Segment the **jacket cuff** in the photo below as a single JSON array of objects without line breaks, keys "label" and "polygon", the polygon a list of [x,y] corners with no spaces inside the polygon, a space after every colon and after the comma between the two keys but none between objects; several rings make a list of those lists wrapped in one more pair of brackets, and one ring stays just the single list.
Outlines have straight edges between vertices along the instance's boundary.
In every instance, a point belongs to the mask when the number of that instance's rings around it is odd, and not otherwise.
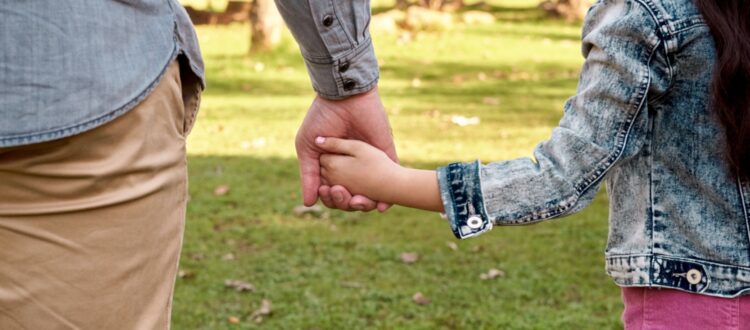
[{"label": "jacket cuff", "polygon": [[336,58],[319,58],[303,55],[314,90],[322,97],[335,100],[366,92],[372,89],[376,86],[379,76],[379,69],[372,42],[369,38],[356,48]]},{"label": "jacket cuff", "polygon": [[438,169],[438,178],[442,200],[447,217],[454,235],[459,239],[463,239],[479,235],[492,229],[493,225],[487,215],[482,194],[479,171],[481,163],[477,161],[472,163],[454,163]]}]

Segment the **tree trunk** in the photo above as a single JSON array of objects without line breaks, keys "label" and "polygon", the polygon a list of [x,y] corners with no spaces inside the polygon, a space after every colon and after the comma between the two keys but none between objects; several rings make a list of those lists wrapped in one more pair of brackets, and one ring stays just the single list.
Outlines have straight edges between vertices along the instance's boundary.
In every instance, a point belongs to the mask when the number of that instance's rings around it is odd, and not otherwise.
[{"label": "tree trunk", "polygon": [[574,21],[583,19],[590,4],[590,0],[547,0],[540,5],[543,10],[553,16],[563,18],[569,21]]},{"label": "tree trunk", "polygon": [[251,41],[250,52],[257,52],[270,50],[279,44],[281,39],[282,19],[278,12],[273,0],[253,0],[250,12]]}]

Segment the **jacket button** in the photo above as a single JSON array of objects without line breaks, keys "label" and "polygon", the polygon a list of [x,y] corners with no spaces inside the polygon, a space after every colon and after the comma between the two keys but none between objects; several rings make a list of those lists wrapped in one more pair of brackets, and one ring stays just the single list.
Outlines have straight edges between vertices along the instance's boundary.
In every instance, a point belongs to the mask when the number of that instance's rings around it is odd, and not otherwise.
[{"label": "jacket button", "polygon": [[324,26],[329,27],[333,24],[333,17],[330,15],[325,15],[322,22]]},{"label": "jacket button", "polygon": [[472,215],[474,216],[470,216],[467,220],[467,224],[469,228],[474,229],[480,229],[483,223],[482,219],[478,216],[476,215]]},{"label": "jacket button", "polygon": [[343,81],[343,89],[347,91],[354,89],[356,85],[356,83],[354,80],[350,79],[347,79]]},{"label": "jacket button", "polygon": [[687,280],[689,283],[695,285],[701,282],[702,278],[702,276],[701,272],[696,269],[691,269],[686,273]]},{"label": "jacket button", "polygon": [[349,69],[350,63],[348,62],[344,62],[340,64],[338,70],[340,73],[344,73],[345,72]]}]

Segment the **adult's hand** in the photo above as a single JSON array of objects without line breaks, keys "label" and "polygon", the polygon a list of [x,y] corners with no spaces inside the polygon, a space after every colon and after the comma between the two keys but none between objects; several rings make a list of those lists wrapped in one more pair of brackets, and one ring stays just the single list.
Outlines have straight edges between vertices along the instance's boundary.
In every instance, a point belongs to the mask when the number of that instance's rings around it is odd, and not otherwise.
[{"label": "adult's hand", "polygon": [[295,144],[300,168],[304,204],[310,206],[314,204],[320,195],[321,200],[327,207],[345,210],[357,210],[368,211],[377,207],[381,212],[386,210],[389,206],[383,203],[377,203],[364,196],[352,196],[343,186],[335,186],[331,187],[325,182],[321,182],[320,173],[319,157],[323,151],[316,145],[315,140],[318,136],[347,138],[360,140],[368,143],[382,150],[392,159],[398,163],[398,159],[393,141],[388,119],[376,88],[370,91],[341,100],[328,100],[317,96],[313,102],[302,124],[297,133]]}]

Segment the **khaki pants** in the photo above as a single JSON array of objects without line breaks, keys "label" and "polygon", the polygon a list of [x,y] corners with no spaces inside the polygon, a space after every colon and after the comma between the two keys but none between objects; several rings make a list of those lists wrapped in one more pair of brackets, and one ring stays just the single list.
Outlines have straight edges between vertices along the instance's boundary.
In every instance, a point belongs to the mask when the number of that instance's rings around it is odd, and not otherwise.
[{"label": "khaki pants", "polygon": [[186,114],[179,64],[174,62],[154,91],[137,107],[114,121],[79,135],[55,141],[11,148],[0,148],[0,329],[165,329],[169,327],[172,293],[177,270],[185,219],[187,177],[185,139],[197,108],[197,98]]}]

